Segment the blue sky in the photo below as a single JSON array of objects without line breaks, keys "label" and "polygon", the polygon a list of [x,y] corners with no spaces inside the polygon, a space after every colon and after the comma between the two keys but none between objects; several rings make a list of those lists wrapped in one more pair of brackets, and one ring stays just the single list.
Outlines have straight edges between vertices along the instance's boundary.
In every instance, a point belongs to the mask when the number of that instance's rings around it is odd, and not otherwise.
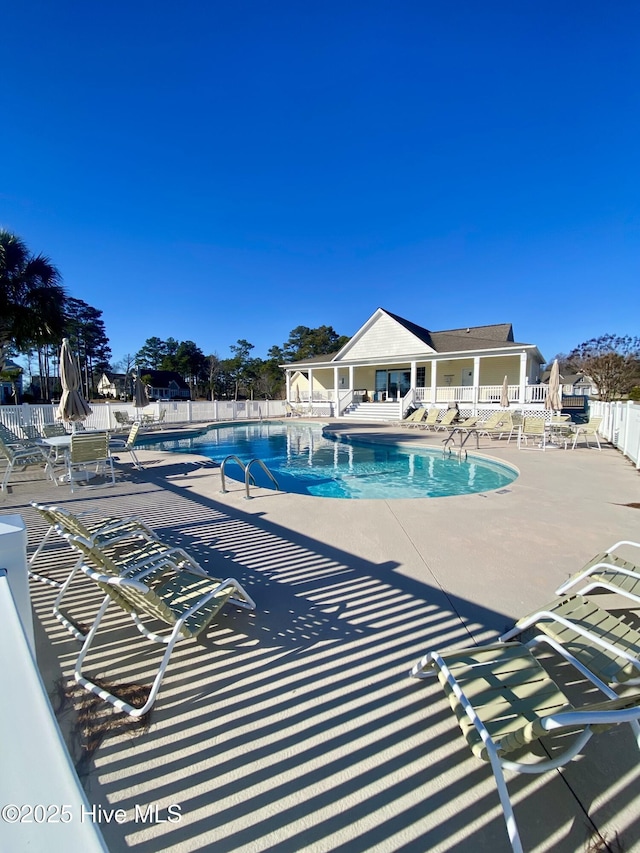
[{"label": "blue sky", "polygon": [[33,251],[47,254],[62,272],[67,292],[102,310],[115,361],[139,349],[148,336],[195,341],[204,352],[226,357],[237,338],[247,338],[261,358],[296,326],[332,325],[338,333],[352,335],[379,306],[434,330],[511,321],[518,341],[536,343],[547,358],[603,333],[638,333],[640,61],[640,6],[635,2],[458,2],[350,0],[246,0],[97,2],[26,0],[2,8],[0,225],[20,235]]}]

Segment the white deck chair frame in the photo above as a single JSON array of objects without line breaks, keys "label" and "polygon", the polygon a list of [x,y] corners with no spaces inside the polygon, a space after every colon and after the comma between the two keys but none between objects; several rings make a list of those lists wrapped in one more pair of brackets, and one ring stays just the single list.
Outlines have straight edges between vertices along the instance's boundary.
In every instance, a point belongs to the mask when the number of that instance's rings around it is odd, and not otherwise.
[{"label": "white deck chair frame", "polygon": [[[160,635],[147,629],[143,623],[139,613],[133,610],[129,614],[140,632],[153,642],[166,644],[165,652],[145,703],[142,707],[136,708],[82,675],[82,664],[94,639],[106,610],[115,598],[107,594],[88,634],[76,662],[74,673],[75,680],[86,689],[133,717],[139,717],[148,712],[155,701],[174,646],[181,637],[181,631],[187,619],[223,591],[232,587],[241,597],[236,596],[226,599],[237,606],[251,610],[255,610],[255,602],[234,578],[228,578],[219,582],[213,590],[203,596],[176,621],[169,635]],[[145,575],[156,571],[155,567],[148,569],[146,573],[139,574],[136,580],[121,578],[101,574],[86,566],[82,566],[85,574],[96,582],[121,590],[125,596],[127,588],[136,590],[143,595],[150,590],[143,582]],[[206,630],[208,623],[201,629]]]},{"label": "white deck chair frame", "polygon": [[[560,728],[585,727],[569,747],[555,758],[533,764],[500,757],[499,744],[495,742],[473,706],[460,687],[440,653],[431,650],[411,670],[411,677],[424,678],[436,675],[434,666],[439,669],[463,711],[479,734],[486,749],[488,759],[494,775],[510,842],[514,853],[524,853],[504,774],[505,770],[528,774],[539,774],[562,767],[579,754],[594,733],[590,726],[625,723],[630,724],[640,750],[640,706],[618,710],[602,710],[594,711],[573,709],[539,717],[538,721],[544,730],[550,732]],[[598,685],[610,700],[617,701],[621,698],[605,685]]]}]

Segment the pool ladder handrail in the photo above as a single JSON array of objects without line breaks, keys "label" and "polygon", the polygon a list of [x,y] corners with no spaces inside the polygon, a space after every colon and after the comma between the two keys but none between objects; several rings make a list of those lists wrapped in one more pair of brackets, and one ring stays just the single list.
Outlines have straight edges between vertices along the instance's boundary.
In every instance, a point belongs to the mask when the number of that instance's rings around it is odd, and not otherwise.
[{"label": "pool ladder handrail", "polygon": [[264,471],[273,483],[276,491],[280,491],[278,483],[275,477],[264,462],[264,461],[258,458],[254,458],[247,463],[245,470],[245,485],[246,493],[245,497],[248,501],[251,497],[249,489],[250,485],[250,479],[253,480],[253,484],[255,485],[255,481],[252,476],[250,470],[254,464],[259,464]]},{"label": "pool ladder handrail", "polygon": [[251,498],[249,490],[251,484],[256,485],[250,469],[255,463],[259,464],[274,484],[277,491],[280,491],[276,478],[261,459],[255,458],[251,460],[246,464],[234,454],[226,456],[220,466],[221,486],[221,493],[227,493],[225,475],[225,466],[228,461],[233,461],[237,463],[244,472],[245,478],[246,500]]},{"label": "pool ladder handrail", "polygon": [[455,445],[455,438],[457,434],[461,438],[457,452],[458,459],[461,460],[464,451],[464,459],[467,460],[467,449],[465,446],[472,434],[476,436],[476,449],[479,449],[479,434],[477,429],[472,427],[468,428],[453,427],[446,439],[443,440],[443,457],[448,451],[451,456],[451,445]]}]

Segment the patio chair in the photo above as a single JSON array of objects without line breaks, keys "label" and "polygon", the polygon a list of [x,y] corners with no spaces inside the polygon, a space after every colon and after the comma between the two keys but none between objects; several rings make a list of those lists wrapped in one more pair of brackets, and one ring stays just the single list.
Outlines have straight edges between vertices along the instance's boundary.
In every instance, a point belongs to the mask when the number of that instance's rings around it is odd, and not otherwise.
[{"label": "patio chair", "polygon": [[34,442],[31,440],[26,440],[23,435],[22,437],[14,430],[1,423],[0,424],[0,438],[5,444],[22,447],[26,444],[32,445]]},{"label": "patio chair", "polygon": [[499,637],[502,643],[521,636],[526,637],[528,646],[544,643],[552,647],[587,677],[595,676],[602,684],[640,684],[640,633],[626,622],[600,607],[591,599],[579,594],[575,594],[556,599],[539,610],[520,619],[514,627]]},{"label": "patio chair", "polygon": [[33,424],[25,424],[21,424],[21,428],[26,438],[30,442],[38,442],[41,437],[42,437],[40,432],[37,427]]},{"label": "patio chair", "polygon": [[301,416],[300,412],[296,409],[288,402],[286,402],[285,405],[286,417],[299,417]]},{"label": "patio chair", "polygon": [[[43,424],[42,435],[45,439],[59,437],[65,437],[69,435],[62,423]],[[51,448],[49,452],[55,462],[66,461],[67,448],[63,447],[57,447],[55,448]]]},{"label": "patio chair", "polygon": [[511,412],[498,411],[489,416],[485,422],[477,427],[478,435],[486,435],[491,438],[496,437],[501,440],[504,435],[507,435],[509,443],[516,430]]},{"label": "patio chair", "polygon": [[400,420],[389,422],[394,425],[407,426],[421,419],[423,410],[422,408],[418,408]]},{"label": "patio chair", "polygon": [[413,412],[403,419],[398,421],[392,422],[396,425],[398,425],[404,428],[413,428],[425,418],[427,414],[427,409],[423,407],[419,407],[413,411]]},{"label": "patio chair", "polygon": [[556,591],[556,595],[562,595],[574,587],[579,587],[576,591],[584,596],[595,589],[602,589],[622,595],[635,602],[640,603],[640,553],[638,564],[629,561],[624,559],[614,552],[625,545],[640,549],[640,543],[627,540],[622,540],[611,546],[607,551],[597,555],[579,571],[562,584]]},{"label": "patio chair", "polygon": [[[414,667],[410,675],[421,678],[435,675],[442,686],[468,745],[477,758],[490,764],[495,778],[513,853],[522,853],[523,849],[503,770],[538,774],[564,766],[581,751],[592,735],[623,723],[629,723],[640,749],[640,694],[636,693],[621,698],[605,687],[606,700],[575,707],[526,646],[518,642],[439,652],[429,652]],[[539,760],[533,749],[536,743],[548,739],[553,750],[548,760]]]},{"label": "patio chair", "polygon": [[43,465],[46,473],[51,479],[55,481],[50,458],[45,449],[35,444],[7,444],[4,439],[0,437],[0,457],[4,457],[7,466],[5,471],[0,490],[6,491],[12,471],[16,468],[24,470],[30,466]]},{"label": "patio chair", "polygon": [[601,445],[599,439],[598,431],[602,422],[602,417],[595,417],[590,419],[586,424],[578,424],[574,425],[574,438],[572,446],[575,450],[576,444],[581,436],[584,438],[586,446],[590,448],[589,437],[594,437],[599,451],[601,451]]},{"label": "patio chair", "polygon": [[109,442],[109,450],[118,452],[130,452],[134,467],[141,471],[143,467],[140,463],[135,452],[134,448],[141,425],[139,421],[135,421],[130,430],[126,440],[120,439],[111,439]]},{"label": "patio chair", "polygon": [[[178,640],[196,638],[201,635],[224,605],[230,603],[245,609],[255,610],[255,603],[235,578],[219,579],[194,575],[188,572],[177,572],[175,566],[168,562],[164,565],[158,564],[137,575],[136,579],[109,576],[83,565],[83,571],[105,592],[105,597],[94,622],[86,638],[75,665],[74,677],[81,686],[134,717],[145,715],[153,706],[173,649]],[[135,707],[82,674],[82,665],[94,639],[106,610],[113,602],[130,615],[140,632],[153,642],[166,644],[166,650],[154,679],[146,702],[140,707]],[[142,621],[145,617],[151,617],[171,627],[169,635],[160,635],[150,630]]]},{"label": "patio chair", "polygon": [[109,442],[108,433],[98,433],[72,434],[67,463],[70,488],[73,494],[74,485],[77,481],[76,472],[85,471],[95,466],[94,471],[96,475],[101,472],[106,475],[107,467],[111,473],[111,484],[115,486],[115,473],[113,463],[109,451]]},{"label": "patio chair", "polygon": [[407,429],[414,429],[418,428],[425,423],[430,411],[425,407],[420,407],[414,412],[411,420],[408,418],[399,423],[401,427]]},{"label": "patio chair", "polygon": [[528,441],[530,438],[538,443],[539,447],[544,451],[546,449],[547,437],[546,425],[544,419],[532,417],[525,417],[522,424],[518,430],[517,446],[520,450],[523,442],[528,445]]},{"label": "patio chair", "polygon": [[459,415],[459,411],[457,407],[447,409],[447,410],[440,419],[430,427],[435,431],[445,430],[454,424]]},{"label": "patio chair", "polygon": [[59,422],[55,422],[57,423],[44,424],[42,429],[42,433],[45,438],[49,438],[59,436],[65,436],[68,434],[63,424]]},{"label": "patio chair", "polygon": [[426,429],[428,430],[436,424],[440,415],[440,409],[436,407],[427,410],[427,416],[417,425],[421,429]]},{"label": "patio chair", "polygon": [[86,636],[79,627],[62,613],[61,604],[78,571],[89,563],[96,567],[100,573],[116,577],[136,577],[140,572],[159,564],[166,565],[170,564],[178,571],[187,570],[193,575],[208,578],[208,573],[182,549],[170,546],[162,542],[155,537],[141,542],[133,539],[128,543],[123,543],[122,539],[98,545],[90,539],[68,532],[60,531],[71,547],[79,553],[79,558],[61,587],[53,606],[53,613],[69,632],[82,641]]},{"label": "patio chair", "polygon": [[477,429],[478,416],[470,416],[461,421],[454,426],[458,429]]},{"label": "patio chair", "polygon": [[119,410],[113,412],[114,418],[119,426],[127,428],[131,426],[133,422],[129,414],[126,412]]},{"label": "patio chair", "polygon": [[28,573],[31,578],[41,581],[56,588],[61,588],[63,584],[35,571],[34,566],[48,541],[54,532],[60,535],[68,533],[82,537],[94,545],[103,546],[110,546],[128,539],[140,539],[150,541],[159,540],[151,528],[137,518],[102,517],[93,520],[87,517],[89,513],[73,513],[66,509],[55,505],[41,504],[33,501],[29,504],[42,516],[49,526],[42,540],[28,562]]}]

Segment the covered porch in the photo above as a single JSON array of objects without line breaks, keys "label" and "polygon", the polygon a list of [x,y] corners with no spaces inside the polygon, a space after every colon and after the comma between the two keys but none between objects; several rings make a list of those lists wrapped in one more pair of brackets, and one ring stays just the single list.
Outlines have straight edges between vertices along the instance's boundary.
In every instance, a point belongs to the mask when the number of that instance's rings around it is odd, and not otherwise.
[{"label": "covered porch", "polygon": [[478,406],[500,405],[504,378],[507,377],[509,404],[515,408],[544,406],[546,386],[537,382],[538,364],[529,359],[526,351],[515,355],[491,355],[462,358],[438,358],[386,363],[337,365],[320,364],[303,368],[287,369],[287,400],[292,403],[330,406],[332,416],[339,417],[359,403],[397,403],[396,416],[400,418],[411,408],[417,406],[446,405],[455,402],[476,412]]}]

